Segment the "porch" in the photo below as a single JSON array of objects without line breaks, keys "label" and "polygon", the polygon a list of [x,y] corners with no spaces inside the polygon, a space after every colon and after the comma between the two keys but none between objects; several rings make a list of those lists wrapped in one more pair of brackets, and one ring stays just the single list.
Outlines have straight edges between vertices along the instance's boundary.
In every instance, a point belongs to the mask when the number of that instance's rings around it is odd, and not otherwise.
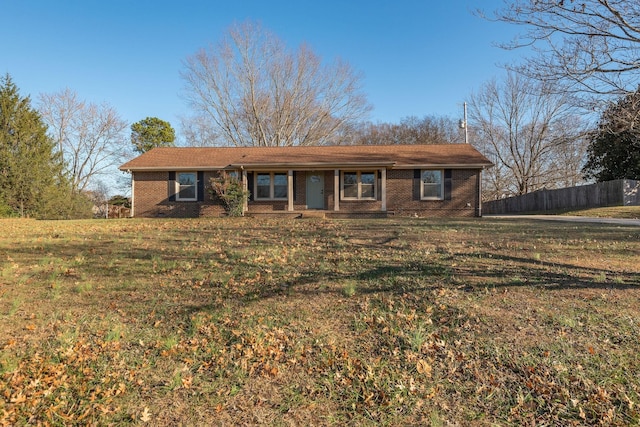
[{"label": "porch", "polygon": [[242,187],[251,195],[242,208],[245,216],[316,217],[337,217],[339,213],[360,217],[368,216],[387,217],[387,165],[365,165],[359,164],[333,169],[323,169],[317,168],[280,170],[272,168],[266,169],[244,165],[240,166]]}]

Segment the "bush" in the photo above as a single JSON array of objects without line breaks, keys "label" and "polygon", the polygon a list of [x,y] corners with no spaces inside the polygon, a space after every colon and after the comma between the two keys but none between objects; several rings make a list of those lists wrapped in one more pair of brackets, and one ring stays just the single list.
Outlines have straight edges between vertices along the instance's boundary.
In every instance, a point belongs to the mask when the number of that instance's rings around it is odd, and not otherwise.
[{"label": "bush", "polygon": [[5,203],[4,201],[0,200],[0,218],[17,217],[18,215],[15,209]]},{"label": "bush", "polygon": [[237,177],[226,172],[224,171],[218,173],[218,177],[212,178],[210,180],[210,193],[213,198],[220,201],[223,205],[228,215],[234,217],[243,216],[243,207],[249,197],[249,192],[243,189],[242,183],[240,181]]},{"label": "bush", "polygon": [[37,209],[32,216],[37,219],[54,219],[58,220],[79,219],[88,219],[93,217],[92,207],[93,203],[86,194],[73,192],[69,187],[59,186],[61,187],[51,187],[43,195],[39,201]]}]

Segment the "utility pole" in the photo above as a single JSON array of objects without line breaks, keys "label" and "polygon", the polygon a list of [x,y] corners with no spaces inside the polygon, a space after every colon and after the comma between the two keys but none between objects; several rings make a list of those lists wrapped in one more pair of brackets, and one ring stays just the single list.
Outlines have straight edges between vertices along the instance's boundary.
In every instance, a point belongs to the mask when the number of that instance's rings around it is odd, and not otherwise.
[{"label": "utility pole", "polygon": [[467,104],[465,101],[463,105],[464,111],[464,117],[463,119],[459,121],[459,127],[460,129],[464,129],[465,135],[465,143],[468,144],[468,136],[467,115]]}]

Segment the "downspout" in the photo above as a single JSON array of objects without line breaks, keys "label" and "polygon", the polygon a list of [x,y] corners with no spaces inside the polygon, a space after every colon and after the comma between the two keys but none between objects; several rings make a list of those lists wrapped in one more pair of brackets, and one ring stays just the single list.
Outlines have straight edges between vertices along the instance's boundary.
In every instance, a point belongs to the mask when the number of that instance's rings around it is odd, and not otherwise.
[{"label": "downspout", "polygon": [[387,172],[386,168],[382,168],[381,171],[381,211],[386,212],[387,210],[387,193],[386,188]]},{"label": "downspout", "polygon": [[131,173],[131,206],[130,217],[133,218],[135,213],[135,197],[134,186],[135,182],[134,173],[129,170],[128,172]]}]

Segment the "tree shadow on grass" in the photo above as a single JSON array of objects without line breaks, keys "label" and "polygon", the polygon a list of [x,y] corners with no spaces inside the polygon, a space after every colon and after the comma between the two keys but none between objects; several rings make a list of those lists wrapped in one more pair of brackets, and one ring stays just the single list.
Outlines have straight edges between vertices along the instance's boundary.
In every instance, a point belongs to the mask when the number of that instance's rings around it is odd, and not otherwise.
[{"label": "tree shadow on grass", "polygon": [[471,263],[472,267],[464,266],[456,269],[456,275],[460,278],[479,285],[488,284],[492,287],[538,286],[548,290],[561,290],[582,288],[615,290],[640,289],[640,272],[623,272],[602,268],[583,267],[565,263],[551,262],[546,262],[535,259],[510,255],[499,255],[493,254],[475,254],[476,257],[490,257],[492,261],[488,269],[476,263]]},{"label": "tree shadow on grass", "polygon": [[[257,265],[245,250],[223,251],[229,259],[223,260],[218,267],[207,268],[205,263],[198,265],[192,270],[181,268],[180,263],[193,261],[193,256],[207,257],[207,250],[197,249],[193,252],[179,250],[184,241],[168,235],[160,242],[168,251],[151,250],[135,236],[110,240],[69,240],[58,239],[12,250],[24,262],[38,264],[50,257],[73,263],[73,258],[86,253],[92,265],[78,265],[79,274],[86,268],[86,275],[98,275],[114,282],[114,288],[101,290],[101,295],[115,300],[122,306],[131,298],[131,311],[145,310],[145,304],[170,304],[173,315],[188,315],[201,310],[218,310],[221,305],[220,300],[244,303],[288,295],[298,295],[309,298],[325,294],[345,297],[347,286],[354,286],[356,294],[428,292],[448,287],[468,289],[491,287],[537,287],[549,291],[584,288],[610,290],[640,289],[640,272],[622,272],[604,268],[590,268],[564,263],[543,262],[533,257],[498,254],[494,251],[459,254],[437,251],[422,259],[413,251],[410,238],[385,228],[388,224],[380,222],[373,235],[371,230],[355,228],[346,235],[336,235],[336,230],[319,231],[315,226],[295,233],[300,241],[318,240],[314,262],[301,261],[299,267],[293,264],[275,265]],[[168,262],[157,278],[166,281],[163,288],[153,289],[161,283],[150,285],[148,275],[155,261],[177,261],[174,269]],[[361,249],[369,253],[381,249],[382,259],[349,257],[344,263],[333,254],[340,251],[346,253]],[[230,285],[218,277],[226,269],[230,270],[229,276],[237,282]],[[273,247],[274,239],[259,242],[266,247]],[[251,241],[251,233],[238,237],[243,241]],[[259,272],[263,273],[264,279],[253,280]],[[137,289],[135,283],[144,283],[144,287]],[[386,254],[393,254],[392,259],[385,259]],[[272,269],[270,279],[265,272]],[[593,237],[604,239],[605,234]],[[131,284],[121,285],[124,280]]]}]

